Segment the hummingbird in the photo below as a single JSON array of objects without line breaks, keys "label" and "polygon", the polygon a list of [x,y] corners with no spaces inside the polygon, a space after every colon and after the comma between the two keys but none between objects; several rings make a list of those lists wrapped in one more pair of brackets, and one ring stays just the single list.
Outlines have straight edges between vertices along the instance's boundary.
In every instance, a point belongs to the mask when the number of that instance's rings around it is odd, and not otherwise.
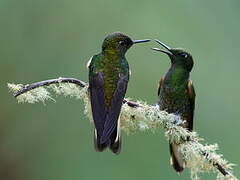
[{"label": "hummingbird", "polygon": [[120,122],[119,117],[122,105],[127,88],[130,74],[129,65],[126,59],[125,55],[128,49],[134,44],[146,42],[150,41],[150,39],[138,40],[133,40],[126,35],[120,32],[115,32],[106,36],[103,42],[102,47],[102,51],[98,54],[91,57],[88,63],[89,73],[89,92],[91,104],[92,114],[93,119],[95,127],[94,136],[94,145],[96,151],[101,152],[107,147],[115,154],[119,154],[121,149],[121,145]]},{"label": "hummingbird", "polygon": [[[167,50],[156,48],[152,48],[153,50],[158,51],[164,53],[168,55],[171,61],[171,66],[165,76],[160,79],[158,91],[158,95],[159,99],[158,103],[160,110],[163,110],[169,113],[172,113],[180,116],[185,122],[182,126],[190,131],[194,130],[193,129],[193,123],[195,103],[195,92],[193,84],[191,80],[189,79],[191,70],[192,70],[194,62],[191,54],[180,48],[171,48],[158,40],[154,40],[159,44]],[[171,154],[170,162],[174,169],[179,173],[183,171],[186,165],[186,162],[183,157],[178,148],[178,144],[171,141],[169,145],[170,147],[170,156]]]}]

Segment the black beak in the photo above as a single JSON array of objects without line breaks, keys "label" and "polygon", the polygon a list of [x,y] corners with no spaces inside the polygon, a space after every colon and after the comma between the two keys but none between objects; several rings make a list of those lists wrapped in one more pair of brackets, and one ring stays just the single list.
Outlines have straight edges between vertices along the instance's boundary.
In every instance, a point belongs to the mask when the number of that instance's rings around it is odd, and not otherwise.
[{"label": "black beak", "polygon": [[171,52],[171,48],[160,41],[156,39],[155,40],[155,41],[166,49],[169,51],[167,51],[157,48],[152,48],[152,50],[159,51],[171,56],[172,55],[174,54]]},{"label": "black beak", "polygon": [[141,40],[133,40],[133,44],[142,43],[152,41],[149,39],[145,39]]}]

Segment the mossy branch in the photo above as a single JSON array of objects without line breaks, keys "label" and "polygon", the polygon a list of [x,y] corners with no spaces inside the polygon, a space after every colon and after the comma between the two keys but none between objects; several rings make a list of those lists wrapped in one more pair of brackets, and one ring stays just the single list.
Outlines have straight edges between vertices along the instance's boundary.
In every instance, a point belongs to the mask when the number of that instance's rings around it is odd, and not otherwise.
[{"label": "mossy branch", "polygon": [[[227,162],[221,155],[216,153],[218,148],[217,144],[213,145],[204,145],[199,142],[204,140],[195,132],[191,132],[180,126],[179,125],[184,123],[178,115],[170,114],[164,111],[160,111],[158,106],[152,106],[140,101],[134,102],[127,99],[124,99],[120,117],[121,121],[121,127],[125,132],[129,133],[137,131],[148,131],[146,130],[154,131],[162,127],[165,131],[165,135],[169,141],[179,144],[180,150],[183,155],[191,172],[191,178],[195,180],[199,179],[199,173],[208,172],[210,171],[217,172],[217,180],[236,180],[237,178],[231,173],[233,164]],[[50,95],[49,90],[57,94],[61,94],[83,100],[85,105],[85,109],[84,113],[91,119],[91,109],[88,94],[88,84],[77,79],[71,78],[59,78],[39,82],[28,85],[16,84],[8,84],[9,89],[13,92],[19,103],[27,102],[29,103],[33,103],[41,101],[44,102],[47,100],[54,100]]]}]

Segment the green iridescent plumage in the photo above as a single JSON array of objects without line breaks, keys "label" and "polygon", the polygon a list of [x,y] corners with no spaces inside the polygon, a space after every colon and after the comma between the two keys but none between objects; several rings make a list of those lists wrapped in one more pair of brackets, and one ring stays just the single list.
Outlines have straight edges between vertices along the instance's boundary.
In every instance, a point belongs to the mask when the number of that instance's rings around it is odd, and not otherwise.
[{"label": "green iridescent plumage", "polygon": [[111,100],[115,91],[117,87],[117,83],[119,78],[119,74],[121,74],[126,77],[126,80],[129,80],[129,66],[127,61],[125,57],[120,57],[113,52],[112,53],[106,52],[108,53],[101,53],[92,57],[92,61],[89,76],[93,76],[97,73],[101,72],[105,75],[104,82],[105,98],[105,102],[107,106],[111,106]]},{"label": "green iridescent plumage", "polygon": [[[159,99],[158,105],[159,103],[160,110],[164,110],[169,113],[173,113],[180,116],[185,122],[183,126],[192,132],[193,126],[193,121],[195,101],[195,93],[194,88],[192,82],[189,78],[193,65],[193,60],[191,54],[187,52],[182,49],[176,48],[171,48],[167,46],[160,41],[156,40],[159,44],[166,48],[168,51],[156,48],[153,48],[153,50],[159,51],[164,53],[168,55],[171,61],[171,66],[167,73],[166,73],[165,77],[161,78],[158,91]],[[171,163],[174,168],[177,172],[181,172],[186,167],[186,163],[178,149],[178,144],[172,142],[171,144],[170,142]]]},{"label": "green iridescent plumage", "polygon": [[127,85],[129,80],[129,66],[127,61],[125,57],[125,54],[127,51],[133,44],[143,42],[147,42],[150,40],[140,40],[132,41],[128,36],[118,32],[110,34],[106,37],[102,45],[102,52],[92,57],[89,63],[89,88],[92,111],[93,118],[95,127],[95,135],[94,139],[95,145],[95,149],[98,151],[102,151],[108,146],[114,153],[119,154],[121,145],[120,134],[120,127],[119,116],[121,109],[122,103],[127,89]]}]

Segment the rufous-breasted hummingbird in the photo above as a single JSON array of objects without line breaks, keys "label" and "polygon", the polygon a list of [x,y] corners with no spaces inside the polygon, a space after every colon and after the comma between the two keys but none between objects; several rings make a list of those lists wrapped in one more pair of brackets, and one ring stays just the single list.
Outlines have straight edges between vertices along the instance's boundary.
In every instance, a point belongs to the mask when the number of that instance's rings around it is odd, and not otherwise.
[{"label": "rufous-breasted hummingbird", "polygon": [[[193,123],[195,102],[195,92],[193,84],[191,80],[189,79],[191,70],[192,70],[194,62],[191,54],[182,49],[178,48],[171,48],[158,40],[154,40],[159,44],[167,50],[164,50],[156,48],[152,48],[153,50],[158,51],[164,53],[168,55],[171,61],[171,66],[165,76],[161,78],[159,85],[158,92],[159,99],[158,104],[160,109],[174,114],[179,115],[184,122],[182,126],[192,132],[193,127]],[[182,172],[186,166],[186,162],[183,157],[183,156],[179,151],[177,143],[171,142],[170,144],[171,164],[177,172]]]}]

